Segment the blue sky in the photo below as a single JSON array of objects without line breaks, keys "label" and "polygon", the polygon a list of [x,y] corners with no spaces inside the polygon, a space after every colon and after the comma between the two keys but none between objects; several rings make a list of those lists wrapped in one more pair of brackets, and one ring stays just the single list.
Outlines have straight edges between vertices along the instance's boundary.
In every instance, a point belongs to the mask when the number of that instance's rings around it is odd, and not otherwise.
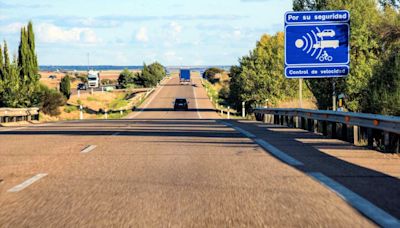
[{"label": "blue sky", "polygon": [[229,65],[236,64],[239,57],[244,55],[255,46],[256,41],[265,33],[272,34],[283,30],[284,13],[291,10],[293,0],[209,0],[195,1],[173,0],[64,0],[0,0],[0,39],[6,39],[12,52],[15,53],[19,38],[19,29],[31,19],[34,23],[39,61],[40,65],[87,65],[87,53],[90,53],[91,65],[140,65],[144,62],[158,61],[165,65]]}]

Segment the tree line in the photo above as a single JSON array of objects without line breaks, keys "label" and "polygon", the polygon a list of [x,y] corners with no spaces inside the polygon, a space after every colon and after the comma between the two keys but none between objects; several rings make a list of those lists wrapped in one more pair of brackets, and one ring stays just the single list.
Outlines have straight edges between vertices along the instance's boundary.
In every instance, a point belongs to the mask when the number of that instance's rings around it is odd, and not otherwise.
[{"label": "tree line", "polygon": [[129,69],[124,69],[120,74],[118,80],[118,84],[119,84],[121,88],[138,87],[143,87],[148,88],[156,86],[166,75],[166,71],[164,66],[157,62],[156,62],[149,65],[144,64],[143,66],[143,70],[140,72],[134,73],[128,70]]},{"label": "tree line", "polygon": [[64,103],[65,101],[64,97],[58,91],[50,89],[39,83],[40,78],[38,62],[35,47],[35,37],[32,22],[29,22],[26,27],[21,28],[19,45],[17,55],[14,55],[11,62],[6,40],[0,47],[0,107],[19,108],[36,107],[40,107],[45,114],[58,114],[58,107]]},{"label": "tree line", "polygon": [[[335,86],[335,94],[345,94],[346,109],[350,111],[375,113],[391,115],[400,115],[400,25],[399,0],[293,0],[293,7],[294,11],[309,10],[349,10],[351,14],[351,38],[350,42],[351,48],[351,69],[348,77],[342,78],[316,79],[307,79],[304,83],[316,98],[319,109],[332,109],[333,82]],[[268,102],[273,105],[278,103],[284,99],[297,96],[298,86],[298,81],[294,79],[286,79],[284,75],[284,34],[280,32],[272,36],[264,34],[257,43],[255,48],[247,55],[240,58],[237,66],[231,67],[230,72],[231,81],[229,95],[229,102],[239,110],[241,102],[245,101],[248,107]]]}]

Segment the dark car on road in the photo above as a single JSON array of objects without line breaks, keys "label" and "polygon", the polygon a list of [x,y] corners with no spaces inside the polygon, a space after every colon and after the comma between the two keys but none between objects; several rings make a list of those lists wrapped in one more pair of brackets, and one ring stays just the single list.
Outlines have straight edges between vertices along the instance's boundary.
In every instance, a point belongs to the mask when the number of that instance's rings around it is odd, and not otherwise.
[{"label": "dark car on road", "polygon": [[79,83],[77,87],[77,90],[87,90],[88,88],[86,84],[84,83]]},{"label": "dark car on road", "polygon": [[188,110],[188,106],[189,102],[184,98],[176,98],[174,104],[174,111],[181,110],[186,111]]}]

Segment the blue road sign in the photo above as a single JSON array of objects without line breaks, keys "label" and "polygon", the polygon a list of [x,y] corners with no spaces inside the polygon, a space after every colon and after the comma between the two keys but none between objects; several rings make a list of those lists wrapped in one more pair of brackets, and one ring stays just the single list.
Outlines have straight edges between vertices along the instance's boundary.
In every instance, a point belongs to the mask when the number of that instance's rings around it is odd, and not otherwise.
[{"label": "blue road sign", "polygon": [[342,77],[347,76],[349,72],[350,56],[350,47],[349,43],[350,31],[350,15],[348,11],[311,11],[309,12],[288,12],[285,16],[285,75],[289,78],[313,78]]}]

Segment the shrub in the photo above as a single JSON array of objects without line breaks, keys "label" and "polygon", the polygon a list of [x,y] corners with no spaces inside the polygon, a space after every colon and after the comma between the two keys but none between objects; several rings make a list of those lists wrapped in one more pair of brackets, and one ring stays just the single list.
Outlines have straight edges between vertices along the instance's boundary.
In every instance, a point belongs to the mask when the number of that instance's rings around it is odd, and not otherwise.
[{"label": "shrub", "polygon": [[75,106],[68,106],[64,108],[64,110],[66,113],[70,113],[78,110],[79,109]]},{"label": "shrub", "polygon": [[42,112],[48,115],[52,116],[56,116],[60,114],[60,112],[59,107],[65,104],[65,99],[63,95],[59,92],[53,89],[49,89],[48,87],[43,86],[41,87],[42,91],[42,101],[41,108]]},{"label": "shrub", "polygon": [[71,94],[71,83],[70,76],[68,75],[63,78],[62,79],[60,85],[60,92],[68,99],[70,98]]}]

